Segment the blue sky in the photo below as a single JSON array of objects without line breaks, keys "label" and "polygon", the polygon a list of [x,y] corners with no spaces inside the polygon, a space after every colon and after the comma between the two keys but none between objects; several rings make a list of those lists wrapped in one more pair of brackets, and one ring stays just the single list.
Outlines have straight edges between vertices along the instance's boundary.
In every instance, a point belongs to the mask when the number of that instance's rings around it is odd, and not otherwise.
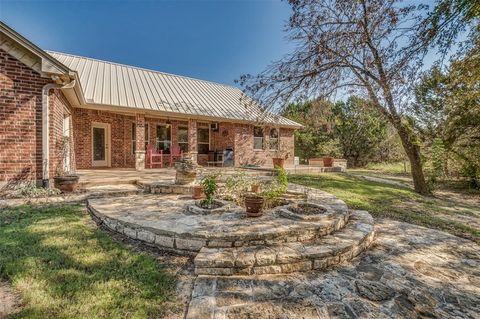
[{"label": "blue sky", "polygon": [[223,1],[110,1],[12,1],[0,0],[0,19],[42,48],[126,64],[228,84],[234,84],[234,80],[242,74],[261,72],[270,61],[281,58],[290,49],[282,29],[290,13],[288,4],[279,0]]}]

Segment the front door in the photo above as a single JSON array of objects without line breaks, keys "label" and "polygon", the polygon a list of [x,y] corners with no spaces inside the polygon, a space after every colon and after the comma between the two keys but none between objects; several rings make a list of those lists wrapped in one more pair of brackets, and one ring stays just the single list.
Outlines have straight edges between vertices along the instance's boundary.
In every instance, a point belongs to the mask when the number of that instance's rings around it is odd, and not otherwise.
[{"label": "front door", "polygon": [[92,123],[92,166],[97,167],[106,167],[110,166],[110,125],[105,123]]}]

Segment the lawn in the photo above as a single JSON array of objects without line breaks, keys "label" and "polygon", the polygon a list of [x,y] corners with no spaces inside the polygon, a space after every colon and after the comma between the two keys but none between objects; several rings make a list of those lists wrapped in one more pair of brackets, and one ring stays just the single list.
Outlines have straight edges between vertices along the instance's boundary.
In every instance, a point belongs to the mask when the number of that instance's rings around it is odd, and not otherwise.
[{"label": "lawn", "polygon": [[169,311],[173,311],[180,306],[174,294],[175,278],[165,270],[155,258],[144,253],[136,252],[121,243],[115,241],[97,227],[82,207],[75,205],[36,207],[24,206],[0,210],[0,279],[9,281],[22,298],[24,306],[20,312],[13,315],[13,318],[157,318]]},{"label": "lawn", "polygon": [[353,175],[338,173],[325,173],[314,175],[293,175],[289,177],[290,181],[296,183],[326,191],[335,195],[346,202],[349,207],[355,209],[367,210],[375,217],[385,217],[446,231],[462,237],[471,239],[480,243],[480,230],[477,226],[480,221],[480,204],[474,205],[438,198],[421,196],[408,188],[378,182],[368,181]]}]

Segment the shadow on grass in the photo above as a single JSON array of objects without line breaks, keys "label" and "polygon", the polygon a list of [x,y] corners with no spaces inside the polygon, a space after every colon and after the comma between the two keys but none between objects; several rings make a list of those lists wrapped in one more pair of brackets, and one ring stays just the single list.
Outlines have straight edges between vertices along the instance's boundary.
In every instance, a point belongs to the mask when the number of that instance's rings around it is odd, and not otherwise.
[{"label": "shadow on grass", "polygon": [[5,209],[0,212],[0,276],[11,281],[15,289],[19,291],[25,304],[24,309],[11,318],[128,318],[132,317],[157,318],[174,306],[174,295],[175,279],[163,269],[154,258],[141,253],[132,251],[120,243],[114,241],[95,227],[80,206],[66,205],[35,208],[27,206]]}]

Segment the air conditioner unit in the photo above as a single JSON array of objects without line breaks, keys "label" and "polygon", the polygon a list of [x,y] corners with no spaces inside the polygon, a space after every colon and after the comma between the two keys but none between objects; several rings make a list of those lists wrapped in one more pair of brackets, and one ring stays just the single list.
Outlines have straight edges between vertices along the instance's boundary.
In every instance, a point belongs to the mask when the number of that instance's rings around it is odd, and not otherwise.
[{"label": "air conditioner unit", "polygon": [[210,129],[215,132],[219,130],[219,124],[217,123],[211,123],[210,125]]}]

